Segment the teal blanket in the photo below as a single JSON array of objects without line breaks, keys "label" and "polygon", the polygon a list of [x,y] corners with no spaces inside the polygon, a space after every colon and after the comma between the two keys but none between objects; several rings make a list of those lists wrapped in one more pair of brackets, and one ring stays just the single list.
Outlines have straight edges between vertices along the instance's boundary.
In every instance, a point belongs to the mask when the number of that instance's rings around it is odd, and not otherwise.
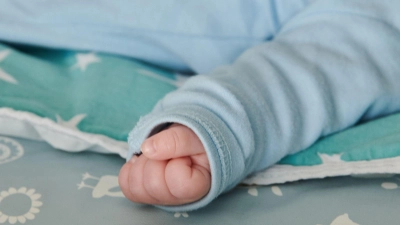
[{"label": "teal blanket", "polygon": [[[170,71],[127,58],[93,52],[77,52],[0,44],[0,134],[46,141],[56,148],[67,151],[76,152],[89,150],[104,153],[116,153],[125,158],[128,149],[126,139],[128,134],[140,117],[148,113],[161,97],[180,86],[188,78]],[[262,171],[243,181],[249,184],[265,184],[280,183],[302,179],[319,178],[355,174],[384,173],[400,173],[400,114],[397,114],[356,126],[345,131],[323,138],[308,149],[294,155],[288,156],[266,171]],[[13,157],[5,155],[0,153],[0,158]]]}]

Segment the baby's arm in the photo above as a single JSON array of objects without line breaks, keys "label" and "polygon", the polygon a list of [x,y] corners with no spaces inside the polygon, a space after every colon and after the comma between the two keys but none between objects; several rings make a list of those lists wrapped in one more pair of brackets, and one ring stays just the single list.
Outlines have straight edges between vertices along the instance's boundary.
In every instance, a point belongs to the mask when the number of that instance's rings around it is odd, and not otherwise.
[{"label": "baby's arm", "polygon": [[167,123],[177,123],[185,125],[199,137],[209,159],[211,175],[211,187],[206,195],[195,202],[178,207],[164,207],[169,210],[192,210],[206,205],[219,195],[233,187],[249,174],[272,165],[288,154],[297,152],[311,145],[320,137],[339,131],[357,123],[361,119],[370,119],[400,111],[400,65],[397,61],[400,55],[400,17],[396,9],[400,6],[400,2],[395,1],[355,0],[326,0],[316,1],[286,24],[273,40],[248,50],[232,65],[218,69],[209,75],[200,75],[190,79],[178,90],[169,94],[159,102],[152,113],[144,117],[130,134],[129,143],[131,153],[138,152],[143,141],[160,127]]},{"label": "baby's arm", "polygon": [[126,197],[135,202],[160,205],[175,205],[193,202],[206,195],[210,188],[211,182],[210,166],[203,146],[198,137],[189,128],[174,123],[173,125],[149,138],[142,144],[142,155],[133,157],[122,167],[119,178],[120,187]]}]

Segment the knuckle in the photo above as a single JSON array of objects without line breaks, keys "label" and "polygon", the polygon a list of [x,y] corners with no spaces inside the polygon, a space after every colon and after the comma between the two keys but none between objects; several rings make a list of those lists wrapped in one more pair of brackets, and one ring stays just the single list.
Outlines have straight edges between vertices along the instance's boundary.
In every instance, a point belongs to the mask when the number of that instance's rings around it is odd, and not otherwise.
[{"label": "knuckle", "polygon": [[134,188],[134,186],[131,186],[130,191],[131,195],[131,199],[130,200],[137,202],[139,202],[140,198],[140,193],[137,188]]},{"label": "knuckle", "polygon": [[191,141],[191,133],[187,131],[188,130],[184,127],[177,127],[173,129],[171,129],[171,135],[172,135],[171,139],[174,140],[174,146],[177,151],[178,154],[179,152],[180,151],[186,150],[184,149],[189,146],[189,142]]},{"label": "knuckle", "polygon": [[180,136],[175,129],[171,129],[169,132],[169,136],[168,141],[169,144],[167,146],[169,152],[174,155],[177,153],[177,147],[178,149],[181,142],[181,140]]},{"label": "knuckle", "polygon": [[144,184],[145,189],[148,194],[152,197],[157,199],[159,197],[157,196],[163,193],[160,193],[160,187],[162,184],[160,181],[162,180],[157,177],[153,176],[149,176],[149,179],[146,179],[146,180]]},{"label": "knuckle", "polygon": [[183,177],[179,174],[175,174],[177,175],[173,177],[169,177],[168,187],[171,194],[177,198],[182,199],[186,197],[188,193],[192,192],[195,187],[191,181]]},{"label": "knuckle", "polygon": [[194,188],[190,186],[188,182],[181,182],[177,181],[179,182],[174,182],[174,184],[170,187],[170,191],[172,195],[180,199],[186,198],[188,193],[190,193],[193,189]]},{"label": "knuckle", "polygon": [[139,182],[138,181],[137,176],[133,175],[129,183],[129,191],[131,195],[132,201],[138,202],[140,201],[140,197],[142,192],[142,188]]}]

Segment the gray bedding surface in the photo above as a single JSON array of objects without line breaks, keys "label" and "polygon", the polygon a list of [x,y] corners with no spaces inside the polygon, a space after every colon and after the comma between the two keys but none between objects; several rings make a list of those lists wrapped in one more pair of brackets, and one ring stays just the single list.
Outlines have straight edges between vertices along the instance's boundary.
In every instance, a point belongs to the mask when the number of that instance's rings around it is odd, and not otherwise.
[{"label": "gray bedding surface", "polygon": [[387,174],[374,177],[342,177],[303,181],[273,186],[239,186],[230,192],[221,196],[205,208],[191,212],[166,212],[151,206],[135,204],[124,198],[118,186],[117,175],[124,160],[118,156],[88,152],[70,153],[55,149],[46,143],[10,137],[0,136],[0,224],[139,224],[289,224],[304,225],[393,224],[398,224],[400,220],[399,206],[400,200],[400,176]]}]

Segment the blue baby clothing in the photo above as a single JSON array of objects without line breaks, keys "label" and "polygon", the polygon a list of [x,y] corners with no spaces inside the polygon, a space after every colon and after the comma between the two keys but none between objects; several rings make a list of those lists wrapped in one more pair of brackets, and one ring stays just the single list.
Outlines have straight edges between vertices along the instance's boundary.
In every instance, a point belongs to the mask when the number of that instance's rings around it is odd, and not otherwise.
[{"label": "blue baby clothing", "polygon": [[306,5],[309,0],[288,0],[282,1],[260,0],[209,0],[193,1],[171,0],[150,1],[140,0],[67,0],[2,0],[0,4],[0,39],[16,43],[28,44],[58,48],[97,51],[129,56],[168,68],[185,72],[208,73],[218,66],[230,64],[245,50],[272,38],[278,31],[282,25]]},{"label": "blue baby clothing", "polygon": [[344,129],[360,121],[374,119],[400,110],[400,64],[396,61],[400,56],[400,16],[397,12],[400,7],[400,2],[388,0],[286,0],[220,0],[185,1],[173,0],[156,1],[124,0],[108,1],[96,0],[85,1],[39,0],[28,1],[18,0],[7,0],[0,3],[0,39],[11,42],[62,48],[99,51],[130,56],[175,70],[202,74],[189,79],[182,87],[161,99],[152,112],[141,119],[131,133],[129,139],[130,155],[139,152],[141,143],[168,123],[174,122],[186,125],[196,133],[206,149],[212,171],[212,186],[210,191],[202,200],[182,206],[162,207],[167,210],[184,211],[196,209],[206,205],[222,193],[232,188],[248,175],[272,165],[286,155],[300,151],[308,147],[321,137]]},{"label": "blue baby clothing", "polygon": [[162,124],[172,122],[184,124],[190,128],[198,135],[206,149],[211,164],[212,178],[212,187],[207,196],[195,203],[176,207],[163,207],[169,210],[191,210],[204,206],[217,196],[233,187],[249,174],[272,165],[286,155],[297,152],[308,147],[321,137],[344,129],[362,120],[367,120],[398,111],[400,107],[400,64],[396,61],[400,56],[400,16],[397,12],[400,7],[400,3],[389,1],[328,0],[313,2],[283,25],[279,31],[272,39],[247,50],[231,65],[219,68],[206,75],[199,75],[192,78],[181,88],[162,99],[150,114],[142,118],[130,135],[129,144],[132,152],[138,152],[143,140]]}]

